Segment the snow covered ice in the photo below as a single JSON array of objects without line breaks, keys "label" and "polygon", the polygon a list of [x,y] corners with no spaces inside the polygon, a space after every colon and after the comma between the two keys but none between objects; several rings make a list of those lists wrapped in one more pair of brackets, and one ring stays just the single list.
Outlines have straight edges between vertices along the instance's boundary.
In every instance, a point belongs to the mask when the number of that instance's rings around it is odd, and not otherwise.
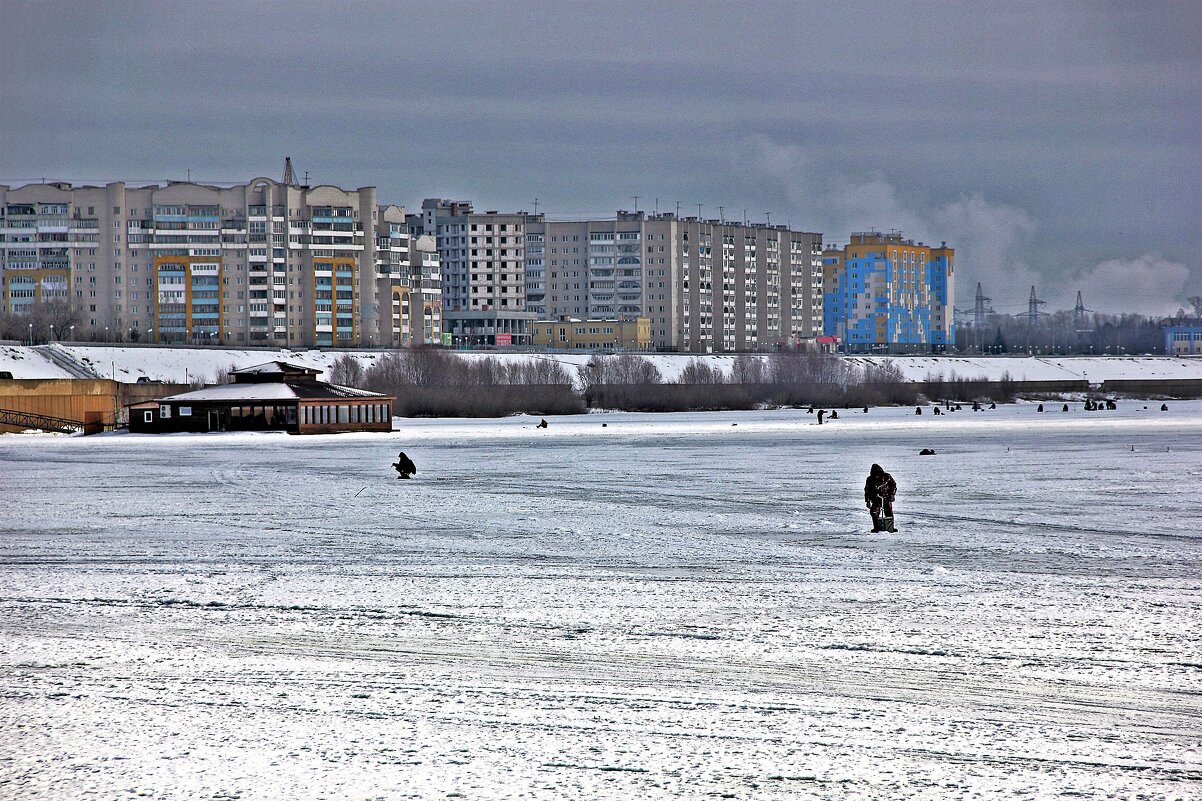
[{"label": "snow covered ice", "polygon": [[[0,798],[310,799],[959,798],[1035,797],[1198,798],[1202,793],[1202,403],[1121,402],[1117,412],[1036,413],[1034,403],[916,418],[912,409],[849,410],[821,428],[804,411],[571,417],[469,421],[398,420],[392,435],[0,436]],[[898,480],[897,534],[874,534],[860,494],[870,463],[879,462]],[[397,481],[389,464],[402,449],[418,464],[414,481]]]}]

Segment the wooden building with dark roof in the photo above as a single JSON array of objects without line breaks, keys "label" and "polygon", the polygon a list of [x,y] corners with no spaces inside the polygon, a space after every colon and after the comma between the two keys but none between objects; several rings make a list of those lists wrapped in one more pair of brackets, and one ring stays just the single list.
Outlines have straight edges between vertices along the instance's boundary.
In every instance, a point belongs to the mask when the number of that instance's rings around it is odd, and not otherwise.
[{"label": "wooden building with dark roof", "polygon": [[294,434],[313,434],[361,431],[391,431],[392,397],[359,389],[331,384],[317,380],[318,370],[278,361],[233,371],[233,382],[129,405],[129,429],[131,433],[163,433],[229,431],[284,431]]}]

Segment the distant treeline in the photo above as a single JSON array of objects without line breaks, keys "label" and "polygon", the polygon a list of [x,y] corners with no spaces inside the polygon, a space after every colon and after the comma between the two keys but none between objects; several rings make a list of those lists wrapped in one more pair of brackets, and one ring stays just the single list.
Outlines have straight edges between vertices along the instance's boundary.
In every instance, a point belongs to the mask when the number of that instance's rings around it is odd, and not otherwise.
[{"label": "distant treeline", "polygon": [[1135,314],[1089,314],[1079,317],[1070,311],[1057,311],[1032,320],[1022,315],[990,314],[980,327],[974,326],[971,320],[956,324],[956,342],[949,350],[960,353],[1005,354],[1009,353],[1093,355],[1116,354],[1163,354],[1165,350],[1164,327],[1188,319],[1180,310],[1177,318],[1158,318]]},{"label": "distant treeline", "polygon": [[[913,405],[919,401],[919,385],[909,381],[893,366],[868,365],[860,368],[832,355],[791,351],[762,355],[743,354],[734,357],[729,374],[701,359],[691,359],[677,379],[668,382],[649,358],[631,354],[593,356],[579,371],[579,380],[558,361],[534,356],[524,360],[503,360],[490,356],[468,359],[449,351],[423,348],[389,352],[365,371],[353,355],[344,355],[331,367],[331,383],[368,389],[396,397],[394,412],[401,416],[486,417],[523,413],[540,415],[581,413],[591,408],[633,411],[733,410],[781,406],[841,407],[875,405]],[[976,382],[954,378],[942,383],[949,399],[985,399],[988,394],[975,391],[989,389],[998,395],[999,382]]]}]

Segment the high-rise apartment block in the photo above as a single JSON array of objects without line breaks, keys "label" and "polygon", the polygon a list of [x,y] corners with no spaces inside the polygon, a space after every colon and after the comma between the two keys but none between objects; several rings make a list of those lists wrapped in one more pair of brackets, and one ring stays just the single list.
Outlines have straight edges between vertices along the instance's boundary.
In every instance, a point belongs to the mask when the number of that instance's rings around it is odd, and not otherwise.
[{"label": "high-rise apartment block", "polygon": [[649,318],[654,348],[696,352],[753,350],[783,346],[815,336],[821,319],[821,234],[792,231],[785,226],[752,225],[663,214],[618,211],[615,219],[567,222],[532,220],[526,224],[526,290],[530,306],[543,320],[564,316],[586,320]]},{"label": "high-rise apartment block", "polygon": [[692,352],[761,350],[794,345],[817,336],[820,322],[821,294],[821,234],[791,230],[786,226],[747,225],[715,220],[704,221],[687,218],[681,224],[683,287],[682,330],[678,349]]},{"label": "high-rise apartment block", "polygon": [[527,225],[526,252],[526,280],[530,307],[543,319],[563,317],[585,320],[632,320],[641,316],[650,319],[652,342],[658,347],[669,347],[679,326],[680,243],[676,220],[650,219],[643,213],[619,212],[613,220],[573,221],[538,221]]},{"label": "high-rise apartment block", "polygon": [[494,211],[476,213],[469,202],[433,199],[423,201],[421,213],[408,216],[410,234],[434,236],[441,268],[443,331],[451,345],[531,345],[532,323],[539,316],[527,310],[526,302],[525,247],[527,223],[541,218],[523,213],[505,214]]},{"label": "high-rise apartment block", "polygon": [[837,336],[847,352],[900,352],[930,350],[941,351],[954,341],[954,250],[943,243],[938,248],[904,239],[900,233],[861,232],[852,234],[849,244],[842,248],[829,248],[822,253],[824,278],[824,329],[826,335]]},{"label": "high-rise apartment block", "polygon": [[392,314],[394,284],[421,289],[417,334],[422,341],[438,339],[439,277],[436,257],[411,249],[403,210],[379,210],[374,187],[345,190],[332,186],[296,185],[288,168],[284,182],[261,177],[240,185],[218,186],[182,182],[136,187],[117,181],[103,186],[74,186],[64,183],[29,185],[14,189],[0,186],[0,283],[6,312],[22,312],[38,301],[66,300],[75,315],[75,336],[172,344],[235,344],[304,347],[371,347],[406,340],[396,328],[402,321]]}]

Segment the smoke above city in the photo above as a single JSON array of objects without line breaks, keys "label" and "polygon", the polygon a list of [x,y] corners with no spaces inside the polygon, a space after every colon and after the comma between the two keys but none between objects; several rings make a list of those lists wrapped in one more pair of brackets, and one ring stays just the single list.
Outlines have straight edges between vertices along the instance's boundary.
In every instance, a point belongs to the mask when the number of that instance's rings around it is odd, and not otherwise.
[{"label": "smoke above city", "polygon": [[897,229],[910,238],[930,244],[946,241],[956,249],[958,306],[966,307],[978,281],[993,298],[996,311],[1014,313],[1026,309],[1030,286],[1054,308],[1072,308],[1077,290],[1087,297],[1092,310],[1108,313],[1137,312],[1155,315],[1170,315],[1186,305],[1185,296],[1192,278],[1189,266],[1149,252],[1131,259],[1108,259],[1069,273],[1059,263],[1040,260],[1036,239],[1040,226],[1034,215],[1017,206],[992,202],[978,192],[940,203],[906,195],[883,174],[861,175],[835,174],[809,159],[802,148],[761,139],[748,142],[746,150],[735,155],[739,163],[750,160],[758,167],[761,182],[775,184],[788,206],[812,211],[810,217],[826,233],[827,244],[838,244],[852,231]]}]

